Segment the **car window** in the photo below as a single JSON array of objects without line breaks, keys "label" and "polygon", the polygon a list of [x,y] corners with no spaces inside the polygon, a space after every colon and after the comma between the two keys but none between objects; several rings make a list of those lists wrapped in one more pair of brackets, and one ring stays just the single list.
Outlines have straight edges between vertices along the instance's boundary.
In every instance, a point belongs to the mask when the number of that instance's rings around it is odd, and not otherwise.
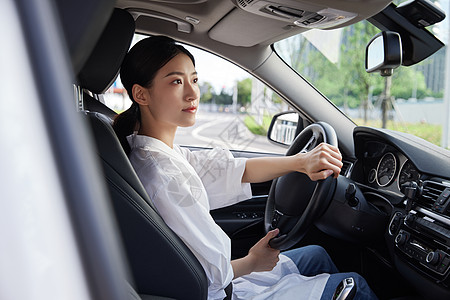
[{"label": "car window", "polygon": [[[271,143],[267,138],[267,131],[273,115],[282,111],[290,110],[288,105],[270,89],[258,80],[233,64],[217,56],[197,48],[184,45],[195,57],[201,95],[199,108],[196,123],[193,127],[178,128],[174,143],[185,146],[202,147],[219,147],[234,150],[284,154],[287,148]],[[120,76],[104,96],[105,104],[116,112],[124,111],[130,106],[131,102],[121,84]],[[133,44],[146,36],[136,35]]]},{"label": "car window", "polygon": [[[380,31],[367,21],[362,21],[342,29],[332,30],[313,30],[278,42],[273,46],[280,57],[314,86],[358,125],[363,125],[381,128],[386,128],[416,135],[437,145],[441,145],[442,131],[445,122],[444,85],[445,47],[419,64],[408,67],[401,66],[395,70],[391,79],[390,97],[384,102],[384,92],[387,79],[376,73],[369,74],[364,71],[365,48],[370,39]],[[383,125],[383,114],[384,110],[386,121]]]}]

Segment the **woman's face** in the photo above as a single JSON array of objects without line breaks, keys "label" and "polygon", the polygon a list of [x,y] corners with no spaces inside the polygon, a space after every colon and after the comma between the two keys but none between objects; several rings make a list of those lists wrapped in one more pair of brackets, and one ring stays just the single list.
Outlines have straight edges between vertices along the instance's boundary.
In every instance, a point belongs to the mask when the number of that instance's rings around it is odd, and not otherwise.
[{"label": "woman's face", "polygon": [[200,94],[199,88],[197,83],[198,79],[196,70],[191,60],[187,55],[180,53],[171,60],[157,72],[151,87],[148,89],[149,95],[149,103],[148,107],[153,119],[157,123],[152,125],[168,127],[178,126],[185,127],[194,125],[195,121],[195,116],[198,107]]}]

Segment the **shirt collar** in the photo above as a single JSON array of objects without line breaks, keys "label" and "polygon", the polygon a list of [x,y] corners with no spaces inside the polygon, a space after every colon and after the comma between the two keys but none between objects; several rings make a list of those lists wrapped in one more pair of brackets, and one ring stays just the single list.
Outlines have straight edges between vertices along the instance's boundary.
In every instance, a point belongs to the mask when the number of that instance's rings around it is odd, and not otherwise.
[{"label": "shirt collar", "polygon": [[175,154],[176,156],[176,151],[163,142],[155,138],[143,135],[138,135],[136,131],[131,135],[127,136],[127,140],[131,148],[131,149],[136,148],[141,148],[147,150],[157,150],[171,154]]}]

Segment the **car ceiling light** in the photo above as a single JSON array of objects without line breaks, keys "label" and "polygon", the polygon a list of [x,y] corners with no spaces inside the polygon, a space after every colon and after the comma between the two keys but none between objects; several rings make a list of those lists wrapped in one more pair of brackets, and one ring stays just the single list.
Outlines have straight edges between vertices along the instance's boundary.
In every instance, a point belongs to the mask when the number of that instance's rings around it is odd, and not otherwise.
[{"label": "car ceiling light", "polygon": [[157,12],[151,11],[141,10],[137,10],[132,9],[127,11],[133,16],[133,18],[136,20],[141,16],[149,17],[167,21],[175,23],[177,26],[177,30],[180,32],[186,33],[190,33],[192,30],[192,24],[187,22],[186,21],[173,16]]}]

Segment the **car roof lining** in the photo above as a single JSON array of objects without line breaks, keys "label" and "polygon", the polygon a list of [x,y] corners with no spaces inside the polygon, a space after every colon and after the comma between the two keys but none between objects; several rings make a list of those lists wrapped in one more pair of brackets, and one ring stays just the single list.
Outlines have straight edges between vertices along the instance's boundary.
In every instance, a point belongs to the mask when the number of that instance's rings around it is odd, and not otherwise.
[{"label": "car roof lining", "polygon": [[[166,35],[175,39],[211,52],[231,61],[248,71],[253,71],[265,61],[272,52],[270,45],[279,40],[304,32],[304,28],[292,26],[285,28],[288,23],[250,13],[240,8],[231,0],[226,1],[220,0],[147,0],[143,1],[129,0],[118,0],[115,6],[132,12],[137,10],[162,13],[178,20],[186,20],[187,16],[197,19],[199,23],[193,25],[191,33],[179,32],[176,23],[167,20],[141,15],[136,20],[136,31],[147,35]],[[332,7],[338,9],[351,9],[359,15],[352,22],[358,21],[367,17],[369,13],[374,14],[383,9],[391,1],[385,0],[345,0],[341,1],[325,0],[306,1],[282,0],[269,0],[283,5],[307,5],[310,10],[312,6],[319,7]],[[229,30],[230,26],[235,29],[232,35]],[[265,28],[261,33],[260,28]]]},{"label": "car roof lining", "polygon": [[[198,20],[198,24],[193,24],[193,30],[189,35],[209,35],[210,38],[222,43],[235,46],[246,47],[257,45],[269,45],[281,39],[307,31],[307,28],[295,26],[292,21],[281,18],[276,19],[270,14],[253,13],[240,7],[232,0],[175,1],[153,0],[142,1],[130,0],[118,0],[115,6],[130,11],[136,10],[162,13],[179,20],[184,20],[188,17]],[[309,1],[279,0],[251,0],[239,0],[256,3],[260,2],[273,4],[277,6],[290,7],[316,12],[328,8],[337,9],[354,14],[356,17],[338,26],[330,27],[332,29],[349,25],[376,14],[389,4],[390,0],[346,0],[342,1],[324,0]],[[167,21],[162,21],[164,26],[175,27]],[[173,37],[179,39],[184,33],[179,33],[178,37],[174,31]],[[230,35],[230,26],[237,29]],[[151,18],[146,16],[140,16],[137,21],[142,18]],[[145,30],[152,27],[141,28]],[[159,26],[154,28],[163,29]],[[145,20],[144,24],[149,24]],[[142,27],[137,25],[138,29]]]}]

